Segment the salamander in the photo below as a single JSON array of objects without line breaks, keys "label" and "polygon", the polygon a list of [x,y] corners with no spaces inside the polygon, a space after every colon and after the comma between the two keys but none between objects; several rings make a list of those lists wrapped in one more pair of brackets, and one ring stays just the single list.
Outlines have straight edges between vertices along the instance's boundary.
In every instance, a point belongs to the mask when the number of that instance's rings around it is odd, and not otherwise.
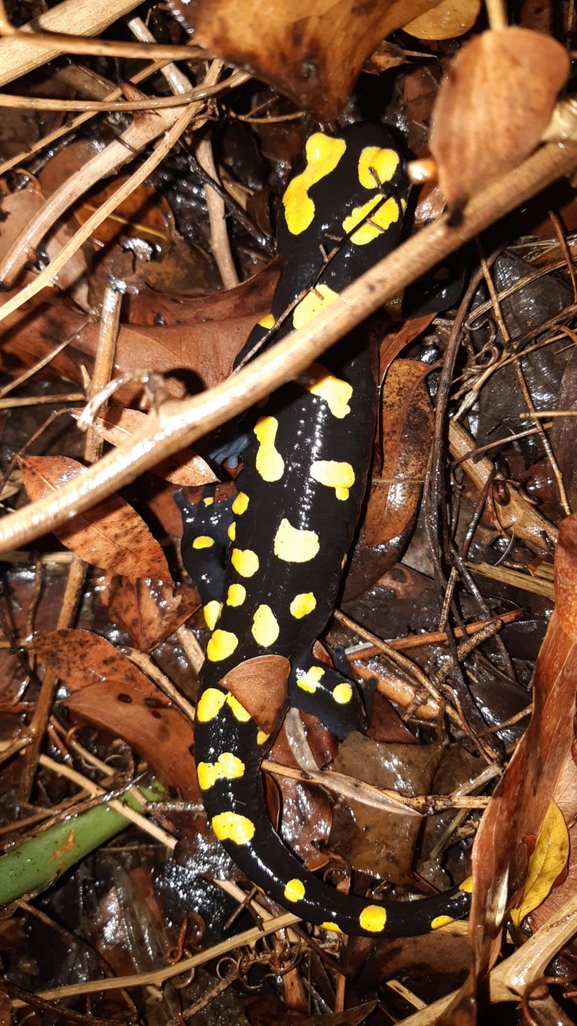
[{"label": "salamander", "polygon": [[[184,518],[183,559],[200,590],[210,636],[201,678],[194,730],[198,780],[208,819],[217,837],[247,877],[275,901],[310,922],[344,934],[401,936],[426,932],[466,913],[470,899],[467,884],[438,896],[407,902],[383,901],[345,895],[310,874],[279,838],[267,815],[260,765],[270,740],[221,680],[244,661],[266,653],[284,656],[290,661],[289,698],[293,707],[316,714],[338,737],[366,724],[366,712],[356,684],[314,658],[311,648],[332,614],[360,515],[369,473],[377,412],[377,378],[370,324],[352,331],[297,380],[280,388],[258,412],[246,439],[234,501],[214,504],[214,492],[206,491],[197,507],[180,500]],[[408,194],[403,160],[385,127],[357,123],[336,135],[316,133],[307,140],[305,167],[290,181],[283,198],[277,233],[283,267],[269,316],[256,326],[239,355],[238,362],[306,323],[337,298],[341,290],[398,244]]]}]

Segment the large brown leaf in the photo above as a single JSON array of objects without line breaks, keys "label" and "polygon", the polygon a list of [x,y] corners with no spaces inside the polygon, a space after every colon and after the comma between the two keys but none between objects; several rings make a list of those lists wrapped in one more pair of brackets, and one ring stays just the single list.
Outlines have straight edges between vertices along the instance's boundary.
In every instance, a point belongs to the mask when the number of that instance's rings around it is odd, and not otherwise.
[{"label": "large brown leaf", "polygon": [[135,579],[114,576],[108,588],[102,591],[101,600],[107,607],[111,618],[128,633],[133,644],[139,651],[150,652],[160,644],[200,608],[200,600],[197,590],[190,587],[175,585],[149,579]]},{"label": "large brown leaf", "polygon": [[[65,528],[59,529],[56,533],[62,543],[87,562],[122,575],[136,577],[152,577],[164,581],[171,581],[171,576],[162,548],[154,538],[144,522],[131,506],[118,496],[113,496],[85,513],[73,518]],[[85,468],[78,462],[67,457],[28,457],[19,460],[24,485],[31,500],[36,500],[57,489],[61,484],[83,473]]]},{"label": "large brown leaf", "polygon": [[65,702],[72,713],[125,740],[150,764],[165,783],[179,790],[186,800],[197,801],[198,797],[193,749],[193,728],[191,722],[160,693],[145,675],[107,641],[87,631],[69,629],[51,632],[35,640],[32,649],[44,664],[52,669],[72,693]]},{"label": "large brown leaf", "polygon": [[475,952],[477,971],[484,970],[491,959],[493,942],[497,936],[507,903],[523,884],[532,847],[556,789],[561,772],[571,752],[574,734],[574,718],[577,687],[577,515],[562,522],[555,561],[556,605],[537,662],[534,681],[534,711],[529,725],[485,813],[478,832],[473,853],[474,886],[470,933]]},{"label": "large brown leaf", "polygon": [[[185,487],[193,487],[210,483],[214,483],[218,480],[206,462],[192,450],[187,448],[179,451],[169,458],[156,465],[154,472],[175,486]],[[93,426],[100,436],[113,445],[118,446],[131,440],[132,436],[143,426],[147,415],[140,411],[114,407],[107,409],[95,419]],[[68,411],[77,421],[82,413],[81,409],[72,409]]]},{"label": "large brown leaf", "polygon": [[171,5],[179,17],[194,33],[195,40],[226,61],[246,68],[290,98],[300,107],[311,111],[322,121],[331,121],[338,115],[349,98],[355,81],[365,61],[383,38],[435,5],[438,0],[388,0],[359,4],[352,0],[261,0],[199,0],[193,5],[186,0],[171,0]]},{"label": "large brown leaf", "polygon": [[383,439],[383,466],[380,478],[374,479],[365,524],[365,542],[370,545],[379,545],[398,537],[405,529],[416,513],[428,460],[433,428],[433,416],[425,379],[431,368],[415,361],[397,360],[390,366],[385,383],[382,407]]},{"label": "large brown leaf", "polygon": [[[234,289],[196,298],[163,295],[149,291],[134,297],[126,297],[127,314],[130,324],[121,326],[118,335],[115,362],[118,372],[123,373],[149,367],[166,374],[178,369],[194,372],[187,375],[184,382],[175,376],[168,379],[168,391],[175,397],[182,397],[187,387],[193,391],[202,385],[209,387],[223,380],[230,372],[233,361],[255,323],[270,310],[270,304],[279,273],[279,263],[275,260],[255,276]],[[86,315],[54,294],[54,290],[44,289],[38,296],[6,319],[2,326],[2,346],[0,350],[0,370],[13,375],[53,352],[64,339],[70,338],[70,344],[53,359],[46,373],[82,383],[81,365],[85,363],[90,371],[99,336],[99,324],[87,323]],[[140,386],[126,385],[115,394],[114,401],[127,403],[141,393]]]},{"label": "large brown leaf", "polygon": [[487,31],[476,37],[464,47],[449,67],[447,77],[442,83],[435,106],[430,148],[437,162],[440,186],[449,204],[459,204],[522,162],[537,146],[550,118],[557,95],[569,74],[569,57],[563,46],[550,37],[521,28],[512,27],[497,31]]}]

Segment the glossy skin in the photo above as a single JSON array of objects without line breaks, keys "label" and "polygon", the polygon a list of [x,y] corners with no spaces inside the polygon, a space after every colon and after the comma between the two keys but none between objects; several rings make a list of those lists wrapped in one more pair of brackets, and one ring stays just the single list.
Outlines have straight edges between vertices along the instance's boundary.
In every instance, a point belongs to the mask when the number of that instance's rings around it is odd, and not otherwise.
[{"label": "glossy skin", "polygon": [[[227,531],[230,540],[224,564],[218,562],[218,532],[210,527],[211,511],[186,508],[183,557],[200,587],[209,626],[213,629],[202,674],[195,732],[198,776],[207,815],[217,835],[246,876],[280,904],[313,923],[350,934],[399,936],[426,932],[466,913],[470,896],[462,890],[408,903],[372,901],[342,894],[310,875],[283,843],[268,820],[259,766],[269,741],[239,702],[218,684],[225,674],[245,660],[268,653],[287,657],[292,667],[289,689],[291,704],[315,713],[339,736],[364,725],[364,708],[355,685],[313,659],[310,648],[334,610],[346,560],[357,527],[369,474],[377,408],[377,384],[367,325],[349,334],[300,380],[277,391],[261,411],[250,437]],[[272,321],[293,309],[269,340],[263,327],[256,327],[239,357],[243,359],[263,337],[267,345],[314,316],[314,306],[323,305],[398,244],[406,195],[402,161],[384,127],[356,124],[335,138],[316,135],[307,143],[307,165],[287,189],[277,235],[284,269],[274,297]],[[206,573],[207,552],[213,548],[222,608]],[[344,237],[344,243],[327,263],[324,256]],[[205,560],[199,577],[194,558]]]}]

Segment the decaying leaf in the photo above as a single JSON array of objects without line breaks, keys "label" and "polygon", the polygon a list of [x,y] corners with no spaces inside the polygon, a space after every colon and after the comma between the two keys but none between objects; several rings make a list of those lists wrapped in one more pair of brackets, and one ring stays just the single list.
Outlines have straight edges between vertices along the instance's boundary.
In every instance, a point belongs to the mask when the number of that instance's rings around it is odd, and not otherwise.
[{"label": "decaying leaf", "polygon": [[556,98],[569,73],[569,57],[562,45],[550,37],[515,26],[503,30],[484,32],[466,44],[449,67],[447,76],[440,88],[434,111],[430,148],[437,162],[440,186],[450,205],[462,204],[470,197],[520,163],[536,148],[551,116]]},{"label": "decaying leaf", "polygon": [[129,635],[133,645],[141,651],[150,652],[160,644],[193,614],[200,606],[200,600],[196,589],[148,579],[133,579],[114,576],[108,587],[101,594],[101,601],[107,606],[111,619],[121,626]]},{"label": "decaying leaf", "polygon": [[[496,498],[489,496],[485,512],[490,517],[498,531],[520,538],[528,548],[541,554],[549,554],[557,538],[557,528],[541,514],[539,510],[526,499],[521,492],[503,481],[504,493]],[[472,456],[465,458],[467,453],[473,453],[476,445],[473,439],[455,419],[450,421],[449,431],[450,450],[453,457],[457,458],[480,493],[493,473],[493,463],[486,457],[475,460]]]},{"label": "decaying leaf", "polygon": [[430,369],[426,364],[406,360],[396,360],[388,371],[383,394],[382,414],[383,432],[383,464],[381,477],[374,480],[365,525],[365,537],[367,544],[378,545],[396,538],[412,519],[417,509],[427,464],[433,428],[433,417],[430,400],[425,384],[425,378]]},{"label": "decaying leaf", "polygon": [[507,895],[517,892],[526,881],[529,857],[525,841],[538,835],[546,816],[562,769],[571,752],[577,683],[577,516],[571,516],[561,524],[555,559],[557,600],[537,662],[534,679],[534,710],[530,723],[511,760],[481,821],[473,851],[474,885],[470,929],[474,944],[477,971],[483,971],[495,955],[493,943],[498,934],[507,904]]},{"label": "decaying leaf", "polygon": [[286,705],[288,679],[290,672],[290,663],[285,657],[277,655],[264,655],[244,661],[227,673],[221,682],[247,710],[263,732],[269,735],[277,728],[280,716]]},{"label": "decaying leaf", "polygon": [[569,835],[564,818],[558,806],[552,800],[540,830],[535,847],[529,862],[528,872],[521,897],[517,905],[511,912],[511,917],[515,925],[519,925],[523,919],[543,902],[550,892],[556,880],[565,871],[569,854]]},{"label": "decaying leaf", "polygon": [[125,740],[150,764],[165,783],[178,789],[186,800],[198,800],[193,749],[193,726],[184,714],[172,705],[166,697],[154,687],[150,680],[109,642],[88,631],[72,630],[53,631],[36,639],[32,648],[37,657],[47,666],[53,669],[71,693],[66,701],[67,707],[81,718]]},{"label": "decaying leaf", "polygon": [[289,97],[300,107],[311,111],[323,122],[331,121],[338,115],[349,98],[354,83],[365,61],[381,40],[413,18],[434,6],[435,0],[383,0],[379,3],[360,5],[351,0],[278,0],[264,9],[260,0],[201,0],[193,5],[184,0],[171,0],[171,6],[177,15],[194,33],[194,39],[228,62],[245,68]]},{"label": "decaying leaf", "polygon": [[481,7],[481,0],[442,0],[433,9],[414,19],[404,26],[404,31],[411,35],[421,39],[435,40],[448,39],[461,36],[472,29],[479,15]]},{"label": "decaying leaf", "polygon": [[[63,544],[89,563],[125,576],[142,577],[152,577],[165,581],[171,581],[170,571],[160,544],[153,537],[145,523],[132,507],[118,496],[113,496],[92,509],[72,519],[66,527],[58,530],[56,534]],[[55,490],[63,483],[82,474],[85,468],[78,462],[67,457],[28,457],[19,461],[26,490],[31,500],[36,500]]]},{"label": "decaying leaf", "polygon": [[[160,463],[154,468],[154,472],[175,486],[192,487],[217,482],[216,477],[206,462],[191,449],[184,449]],[[147,415],[141,411],[115,407],[107,409],[96,418],[92,427],[108,442],[117,446],[129,441],[137,430],[144,425]],[[68,411],[77,421],[82,413],[81,409],[72,409]]]}]

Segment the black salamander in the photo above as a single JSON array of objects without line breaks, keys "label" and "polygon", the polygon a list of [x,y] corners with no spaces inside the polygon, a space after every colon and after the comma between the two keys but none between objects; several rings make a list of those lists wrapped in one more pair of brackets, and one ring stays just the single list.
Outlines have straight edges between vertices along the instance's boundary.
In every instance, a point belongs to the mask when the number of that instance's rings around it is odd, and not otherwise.
[{"label": "black salamander", "polygon": [[[347,934],[400,936],[424,933],[466,913],[470,900],[467,884],[437,897],[408,902],[380,901],[345,895],[308,873],[275,832],[266,811],[260,766],[269,741],[237,699],[218,683],[241,662],[266,653],[290,659],[289,698],[293,706],[316,714],[338,737],[365,725],[365,712],[356,685],[311,656],[311,647],[332,613],[360,514],[369,473],[377,410],[376,360],[365,324],[337,344],[297,382],[280,388],[260,411],[243,455],[244,467],[236,481],[238,491],[231,504],[214,503],[214,492],[207,488],[200,504],[192,508],[180,499],[184,518],[183,559],[199,588],[211,633],[202,674],[195,729],[198,778],[206,812],[215,834],[247,877],[278,903],[312,923]],[[277,236],[284,269],[273,300],[272,314],[254,329],[238,359],[242,360],[264,338],[265,346],[312,319],[317,311],[335,301],[340,291],[398,244],[407,192],[402,159],[384,127],[356,124],[335,137],[316,133],[307,142],[305,168],[290,183],[284,195]]]}]

